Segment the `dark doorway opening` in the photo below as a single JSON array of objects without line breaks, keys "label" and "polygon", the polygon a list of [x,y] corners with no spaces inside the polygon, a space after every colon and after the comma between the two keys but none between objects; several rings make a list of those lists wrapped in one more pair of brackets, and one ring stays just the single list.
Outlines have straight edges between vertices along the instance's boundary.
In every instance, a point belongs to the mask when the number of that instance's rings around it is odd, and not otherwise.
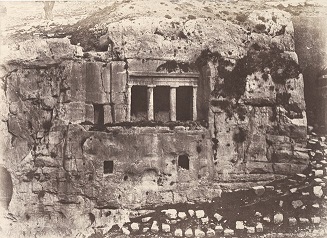
[{"label": "dark doorway opening", "polygon": [[113,167],[114,165],[112,160],[108,160],[110,161],[104,161],[104,174],[109,174],[113,173]]},{"label": "dark doorway opening", "polygon": [[176,119],[179,121],[183,121],[192,120],[192,99],[193,89],[192,87],[188,87],[184,86],[182,87],[178,87],[176,93]]},{"label": "dark doorway opening", "polygon": [[[11,176],[9,171],[5,168],[1,166],[0,167],[0,208],[8,209],[10,202],[12,198],[13,190],[13,185]],[[28,174],[25,176],[30,177],[32,176],[32,174]]]},{"label": "dark doorway opening", "polygon": [[154,106],[155,120],[158,121],[162,121],[164,122],[169,121],[170,103],[170,87],[166,86],[158,86],[154,88]]},{"label": "dark doorway opening", "polygon": [[99,125],[104,125],[104,105],[102,104],[93,104],[94,110],[94,124]]},{"label": "dark doorway opening", "polygon": [[133,86],[131,92],[132,90],[131,101],[131,120],[147,120],[147,87],[145,86]]},{"label": "dark doorway opening", "polygon": [[188,155],[180,155],[178,158],[178,167],[181,168],[188,170],[189,170],[189,160]]}]

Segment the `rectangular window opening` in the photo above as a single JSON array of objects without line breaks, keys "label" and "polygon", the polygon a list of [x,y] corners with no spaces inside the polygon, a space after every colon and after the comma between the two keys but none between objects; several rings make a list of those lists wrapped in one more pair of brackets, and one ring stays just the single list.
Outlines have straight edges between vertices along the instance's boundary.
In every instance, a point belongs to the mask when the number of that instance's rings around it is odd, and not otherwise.
[{"label": "rectangular window opening", "polygon": [[185,121],[192,120],[192,111],[193,113],[192,107],[193,97],[192,99],[193,93],[193,88],[188,86],[181,86],[183,87],[178,87],[176,93],[176,119],[179,121]]},{"label": "rectangular window opening", "polygon": [[188,155],[180,155],[178,158],[178,168],[183,168],[181,169],[189,170],[189,160]]},{"label": "rectangular window opening", "polygon": [[145,86],[132,86],[131,93],[131,120],[134,121],[138,121],[147,120],[147,107],[148,109],[147,100],[147,87]]},{"label": "rectangular window opening", "polygon": [[94,124],[99,125],[104,125],[104,105],[102,104],[93,104],[94,110]]},{"label": "rectangular window opening", "polygon": [[104,161],[104,174],[112,174],[113,172],[113,167],[114,165],[112,160],[108,160],[110,161]]},{"label": "rectangular window opening", "polygon": [[170,87],[166,86],[158,86],[154,88],[154,105],[155,121],[167,122],[170,118],[169,114],[170,112]]}]

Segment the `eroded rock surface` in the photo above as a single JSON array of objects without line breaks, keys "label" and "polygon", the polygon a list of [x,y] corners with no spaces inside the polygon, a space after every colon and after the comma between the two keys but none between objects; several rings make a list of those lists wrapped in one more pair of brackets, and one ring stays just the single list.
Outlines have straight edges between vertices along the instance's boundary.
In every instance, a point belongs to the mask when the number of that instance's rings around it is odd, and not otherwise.
[{"label": "eroded rock surface", "polygon": [[[301,172],[308,167],[309,157],[306,148],[306,117],[303,90],[303,81],[294,51],[293,26],[288,13],[274,9],[248,12],[228,21],[219,17],[219,7],[212,3],[200,9],[197,3],[172,2],[122,1],[106,8],[72,26],[62,29],[70,37],[45,39],[37,37],[17,43],[17,47],[5,57],[2,93],[4,108],[1,128],[4,133],[1,146],[2,162],[11,174],[13,181],[13,196],[9,210],[26,221],[38,223],[41,216],[44,223],[50,222],[44,216],[57,220],[58,227],[41,229],[44,235],[55,234],[61,229],[63,235],[75,235],[82,230],[87,234],[93,234],[91,227],[100,226],[104,235],[116,223],[120,228],[132,218],[130,209],[151,209],[168,204],[207,203],[217,200],[226,189],[247,188]],[[177,121],[171,120],[173,94],[170,88],[187,87],[183,93],[176,89],[176,107]],[[154,91],[154,120],[146,121],[151,105],[150,94]],[[170,224],[162,224],[161,230],[171,233]],[[131,223],[131,231],[138,231],[141,227],[136,223]],[[136,94],[132,88],[147,82]],[[206,234],[201,230],[195,230],[200,237]],[[26,231],[27,236],[34,234],[31,228]],[[191,115],[182,117],[179,110]],[[127,9],[133,9],[133,14],[127,14]],[[142,103],[135,105],[142,97],[145,108]],[[227,228],[226,233],[235,232]],[[163,14],[169,8],[169,14]],[[65,222],[68,217],[71,223]]]}]

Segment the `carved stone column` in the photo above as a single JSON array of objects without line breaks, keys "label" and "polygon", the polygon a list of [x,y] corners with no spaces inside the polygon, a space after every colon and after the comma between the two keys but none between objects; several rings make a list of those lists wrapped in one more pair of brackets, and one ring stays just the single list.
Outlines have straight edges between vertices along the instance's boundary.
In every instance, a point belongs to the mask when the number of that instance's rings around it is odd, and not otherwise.
[{"label": "carved stone column", "polygon": [[147,111],[148,116],[148,120],[154,120],[154,97],[153,93],[155,85],[148,85],[147,91],[148,101],[148,113]]},{"label": "carved stone column", "polygon": [[127,121],[131,121],[131,103],[132,85],[128,85],[127,88],[127,119],[126,117]]},{"label": "carved stone column", "polygon": [[170,120],[172,121],[176,121],[176,87],[170,87]]},{"label": "carved stone column", "polygon": [[193,121],[196,121],[197,119],[197,86],[193,86],[193,90],[192,99],[193,101],[192,106],[192,110],[193,118],[192,116]]}]

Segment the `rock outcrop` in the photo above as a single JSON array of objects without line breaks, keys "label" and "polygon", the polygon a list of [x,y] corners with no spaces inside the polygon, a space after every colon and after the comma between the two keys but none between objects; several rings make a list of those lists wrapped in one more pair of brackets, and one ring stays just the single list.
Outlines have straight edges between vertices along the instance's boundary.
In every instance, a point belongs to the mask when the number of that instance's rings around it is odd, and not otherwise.
[{"label": "rock outcrop", "polygon": [[[10,209],[16,215],[28,219],[50,213],[60,224],[64,217],[80,217],[79,221],[68,225],[74,232],[87,223],[93,224],[95,217],[106,220],[103,215],[109,209],[114,209],[112,224],[119,223],[120,228],[129,220],[126,209],[151,208],[167,204],[208,202],[218,198],[224,189],[249,187],[301,172],[308,167],[309,157],[306,150],[306,121],[303,80],[294,50],[293,26],[288,13],[274,9],[260,10],[242,13],[229,20],[220,17],[219,5],[211,2],[202,7],[195,1],[190,3],[169,1],[156,2],[140,1],[120,1],[73,25],[60,30],[70,37],[45,39],[37,38],[19,42],[14,50],[4,57],[2,95],[3,101],[1,151],[2,164],[10,172],[13,182],[13,195]],[[154,120],[143,120],[147,118],[152,114]],[[171,118],[175,112],[177,121]],[[55,228],[46,234],[57,232]],[[59,28],[53,35],[61,33]]]}]

